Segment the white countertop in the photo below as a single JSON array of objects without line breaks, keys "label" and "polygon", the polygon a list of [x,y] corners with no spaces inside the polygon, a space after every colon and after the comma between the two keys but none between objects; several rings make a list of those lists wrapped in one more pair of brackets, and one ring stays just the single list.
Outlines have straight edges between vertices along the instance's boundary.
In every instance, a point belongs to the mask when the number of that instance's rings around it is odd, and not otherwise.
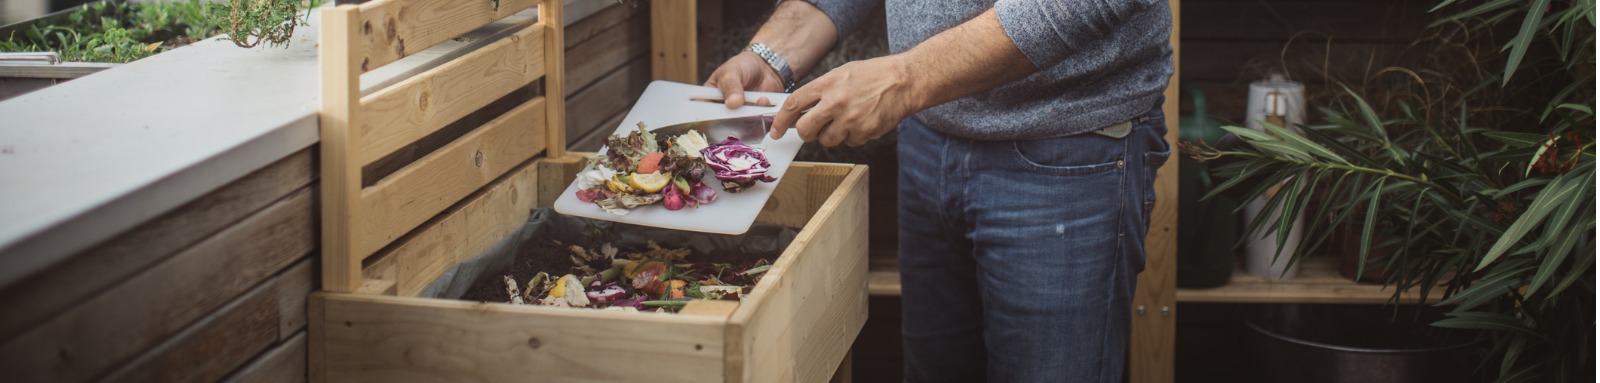
[{"label": "white countertop", "polygon": [[[0,102],[0,287],[4,287],[280,159],[319,142],[317,74],[315,16],[309,26],[299,27],[289,48],[237,48],[233,43],[213,38],[69,82]],[[531,9],[472,32],[472,43],[450,41],[362,76],[363,92],[370,92],[487,43],[493,36],[533,22],[536,12]],[[567,25],[602,8],[612,0],[566,0]]]}]

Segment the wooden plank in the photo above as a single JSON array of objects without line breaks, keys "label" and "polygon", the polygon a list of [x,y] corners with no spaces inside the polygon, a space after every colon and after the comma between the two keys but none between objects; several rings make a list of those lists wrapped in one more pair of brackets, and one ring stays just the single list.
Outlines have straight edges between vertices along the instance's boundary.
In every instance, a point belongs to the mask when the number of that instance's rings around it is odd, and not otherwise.
[{"label": "wooden plank", "polygon": [[608,74],[588,87],[571,97],[571,108],[567,110],[568,120],[566,127],[566,137],[585,137],[589,133],[596,131],[605,131],[607,135],[614,130],[615,125],[601,125],[617,113],[625,114],[642,93],[649,82],[648,61],[640,58]]},{"label": "wooden plank", "polygon": [[[142,355],[116,372],[97,380],[103,382],[206,382],[217,381],[273,345],[303,330],[305,323],[304,305],[313,288],[312,260],[304,259],[280,274],[257,286],[240,297]],[[283,333],[279,323],[296,323],[291,332]]]},{"label": "wooden plank", "polygon": [[49,65],[0,65],[0,78],[30,78],[53,79],[73,79],[93,74],[122,64],[119,63],[64,62],[59,64]]},{"label": "wooden plank", "polygon": [[544,132],[547,145],[546,157],[559,157],[565,155],[567,139],[565,130],[566,122],[566,101],[564,88],[565,78],[565,60],[564,35],[565,25],[562,21],[564,0],[547,0],[539,7],[539,21],[547,28],[545,43],[545,66],[549,69],[545,79],[545,94],[550,95],[545,116]]},{"label": "wooden plank", "polygon": [[726,318],[730,316],[739,305],[739,301],[695,299],[691,301],[682,308],[677,315],[700,316],[719,318]]},{"label": "wooden plank", "polygon": [[465,55],[362,98],[358,112],[361,118],[354,136],[359,143],[360,155],[356,158],[362,166],[371,163],[426,136],[545,75],[546,68],[543,61],[545,28],[535,24]]},{"label": "wooden plank", "polygon": [[836,370],[835,374],[829,381],[829,383],[851,383],[853,374],[853,350],[846,353],[846,355]]},{"label": "wooden plank", "polygon": [[544,138],[528,128],[544,120],[545,104],[550,99],[541,97],[526,103],[399,171],[362,192],[357,208],[364,213],[350,218],[362,220],[362,231],[357,232],[355,254],[372,254],[435,215],[544,149]]},{"label": "wooden plank", "polygon": [[[1299,260],[1300,272],[1295,278],[1275,281],[1236,270],[1227,285],[1208,289],[1176,289],[1176,300],[1182,302],[1254,303],[1320,303],[1343,304],[1387,304],[1393,297],[1393,291],[1382,284],[1357,283],[1339,275],[1337,257],[1307,257]],[[1408,293],[1402,297],[1401,302],[1410,304],[1419,302],[1419,295]],[[1435,293],[1429,301],[1436,301],[1441,297]]]},{"label": "wooden plank", "polygon": [[698,56],[696,29],[698,13],[695,0],[652,1],[651,6],[652,79],[665,80],[687,83],[699,83],[697,62]]},{"label": "wooden plank", "polygon": [[217,309],[249,289],[306,256],[315,246],[313,198],[310,189],[302,189],[270,207],[130,279],[114,288],[108,289],[33,329],[0,345],[0,360],[8,376],[19,381],[82,382],[97,377]]},{"label": "wooden plank", "polygon": [[306,149],[291,155],[136,227],[71,258],[59,265],[32,276],[0,292],[0,302],[6,302],[7,310],[0,310],[0,339],[8,339],[101,292],[156,263],[260,209],[309,184],[313,178],[312,150]]},{"label": "wooden plank", "polygon": [[605,144],[605,140],[615,131],[615,127],[621,126],[623,120],[626,116],[626,111],[616,113],[610,118],[599,124],[594,128],[581,136],[574,139],[569,143],[570,150],[585,152],[598,152]]},{"label": "wooden plank", "polygon": [[360,28],[345,41],[353,42],[358,50],[352,63],[357,63],[363,72],[377,68],[445,41],[535,5],[537,0],[455,1],[373,0],[361,5],[353,25]]},{"label": "wooden plank", "polygon": [[489,248],[521,229],[538,200],[532,197],[538,188],[538,167],[531,162],[511,171],[506,178],[484,187],[485,192],[470,198],[463,204],[443,213],[442,218],[420,228],[416,235],[397,245],[385,258],[390,261],[374,267],[393,267],[395,275],[390,282],[395,283],[395,294],[401,296],[415,296],[429,285],[445,270],[468,258],[484,254]]},{"label": "wooden plank", "polygon": [[329,381],[390,383],[456,381],[721,381],[723,321],[703,317],[603,311],[414,298],[321,293],[312,296],[313,302],[321,301],[326,314],[323,323],[327,377]]},{"label": "wooden plank", "polygon": [[[731,317],[728,329],[728,357],[725,373],[729,381],[825,381],[831,376],[866,321],[867,224],[868,186],[866,167],[857,165],[835,187],[810,222]],[[805,184],[810,179],[790,179],[801,190],[816,190]],[[800,200],[787,202],[804,205]]]},{"label": "wooden plank", "polygon": [[[1176,300],[1174,294],[1176,284],[1177,208],[1177,160],[1169,159],[1157,172],[1153,185],[1157,200],[1151,214],[1149,227],[1145,239],[1146,269],[1137,276],[1132,306],[1128,309],[1133,311],[1128,350],[1128,380],[1133,383],[1173,382],[1174,378]],[[1178,88],[1175,83],[1180,69],[1180,0],[1168,0],[1173,17],[1173,25],[1169,40],[1173,50],[1174,80],[1166,89],[1163,109],[1167,131],[1165,138],[1174,150],[1178,132],[1177,108],[1179,101]]]},{"label": "wooden plank", "polygon": [[358,223],[352,219],[360,213],[354,205],[359,201],[361,165],[357,159],[360,153],[356,137],[351,135],[352,127],[361,125],[356,110],[360,106],[359,69],[354,58],[357,51],[353,41],[361,25],[355,20],[359,9],[353,5],[322,8],[318,50],[320,78],[321,106],[318,113],[320,132],[320,180],[322,275],[322,288],[328,291],[348,292],[357,290],[361,283],[361,258],[369,253],[357,252],[356,233],[362,232]]},{"label": "wooden plank", "polygon": [[639,12],[606,30],[598,32],[590,39],[569,49],[567,53],[567,75],[565,89],[569,98],[614,70],[649,53],[649,20],[646,14]]},{"label": "wooden plank", "polygon": [[586,163],[588,157],[592,157],[595,153],[570,153],[561,157],[539,159],[538,190],[538,206],[546,207],[552,206],[566,188],[576,177],[577,172],[581,170]]},{"label": "wooden plank", "polygon": [[565,30],[564,47],[569,51],[569,55],[576,56],[570,52],[576,46],[593,38],[603,32],[617,25],[628,21],[636,15],[642,15],[648,8],[650,2],[638,2],[633,4],[611,3],[592,15],[573,21]]},{"label": "wooden plank", "polygon": [[253,360],[251,364],[243,367],[221,382],[228,383],[294,383],[307,381],[307,334],[304,330],[293,335],[288,340],[269,350]]}]

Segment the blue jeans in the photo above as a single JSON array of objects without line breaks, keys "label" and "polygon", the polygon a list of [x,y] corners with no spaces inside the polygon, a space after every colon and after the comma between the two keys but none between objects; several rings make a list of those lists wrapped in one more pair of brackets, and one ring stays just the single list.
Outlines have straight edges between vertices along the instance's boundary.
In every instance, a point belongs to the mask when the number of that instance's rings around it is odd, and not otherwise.
[{"label": "blue jeans", "polygon": [[1091,132],[1058,138],[1017,141],[980,141],[952,137],[933,131],[911,117],[899,128],[899,260],[903,288],[902,305],[906,381],[920,382],[1119,382],[1123,373],[1135,277],[1144,267],[1144,241],[1155,196],[1151,186],[1156,170],[1171,154],[1163,136],[1166,130],[1159,105],[1133,121],[1131,133],[1119,139]]}]

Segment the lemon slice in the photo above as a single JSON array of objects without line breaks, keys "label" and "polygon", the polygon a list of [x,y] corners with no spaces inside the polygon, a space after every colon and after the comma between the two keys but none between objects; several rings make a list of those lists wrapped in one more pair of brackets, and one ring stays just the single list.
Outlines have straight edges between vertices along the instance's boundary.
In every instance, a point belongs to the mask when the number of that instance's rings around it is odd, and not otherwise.
[{"label": "lemon slice", "polygon": [[629,185],[641,191],[648,193],[653,193],[658,192],[667,186],[672,177],[656,172],[650,173],[635,173],[628,177]]}]

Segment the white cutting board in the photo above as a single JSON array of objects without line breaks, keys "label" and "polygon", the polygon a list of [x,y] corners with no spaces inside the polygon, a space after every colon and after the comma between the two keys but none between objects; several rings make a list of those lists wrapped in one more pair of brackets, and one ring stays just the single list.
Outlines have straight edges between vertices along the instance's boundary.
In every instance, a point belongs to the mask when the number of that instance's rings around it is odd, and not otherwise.
[{"label": "white cutting board", "polygon": [[[738,193],[731,193],[721,190],[720,183],[709,173],[702,181],[718,190],[717,200],[694,208],[686,207],[677,211],[668,211],[660,203],[635,208],[628,214],[619,216],[608,212],[592,203],[586,203],[576,199],[577,185],[571,181],[554,205],[555,211],[568,215],[664,228],[724,234],[741,234],[747,231],[778,184],[784,180],[786,171],[803,143],[798,134],[790,132],[781,139],[774,140],[769,137],[762,142],[750,146],[764,149],[765,156],[772,165],[768,174],[778,179],[770,183],[759,182],[754,186]],[[690,99],[722,99],[721,93],[715,88],[665,81],[653,81],[612,134],[626,134],[634,130],[639,122],[644,122],[650,130],[678,123],[774,113],[778,108],[748,106],[730,110],[721,103],[694,101]],[[746,100],[755,100],[764,96],[769,98],[773,105],[781,105],[788,93],[746,92]],[[723,137],[707,137],[707,141],[713,144],[722,141]],[[609,148],[602,148],[599,153],[604,154]]]}]

